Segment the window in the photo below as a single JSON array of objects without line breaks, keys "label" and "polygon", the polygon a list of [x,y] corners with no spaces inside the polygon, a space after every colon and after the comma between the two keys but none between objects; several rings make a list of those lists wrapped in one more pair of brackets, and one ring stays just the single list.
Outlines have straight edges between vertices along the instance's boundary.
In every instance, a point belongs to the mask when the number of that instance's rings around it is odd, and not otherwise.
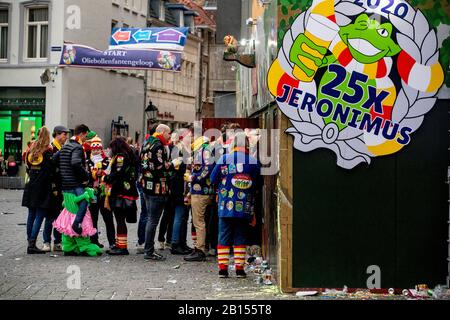
[{"label": "window", "polygon": [[164,21],[165,21],[165,2],[163,1],[161,1],[159,5],[159,20]]},{"label": "window", "polygon": [[8,9],[0,8],[0,61],[6,61],[8,54],[8,31],[9,13]]},{"label": "window", "polygon": [[128,10],[130,9],[130,1],[132,0],[124,0],[124,8]]},{"label": "window", "polygon": [[140,4],[141,0],[132,0],[132,4],[133,12],[137,12],[136,13],[140,10]]},{"label": "window", "polygon": [[115,28],[117,28],[118,21],[114,20],[112,20],[111,25],[111,31]]},{"label": "window", "polygon": [[184,17],[184,12],[182,11],[180,11],[180,20],[179,27],[183,27],[185,26]]},{"label": "window", "polygon": [[120,1],[118,0],[112,0],[113,5],[120,6]]},{"label": "window", "polygon": [[125,23],[122,23],[122,28],[129,28],[129,25]]},{"label": "window", "polygon": [[46,59],[48,56],[48,7],[38,7],[36,8],[27,8],[26,13],[25,38],[26,50],[26,59]]},{"label": "window", "polygon": [[146,1],[148,0],[142,0],[141,3],[141,5],[140,10],[142,15],[147,16],[147,10],[148,10]]}]

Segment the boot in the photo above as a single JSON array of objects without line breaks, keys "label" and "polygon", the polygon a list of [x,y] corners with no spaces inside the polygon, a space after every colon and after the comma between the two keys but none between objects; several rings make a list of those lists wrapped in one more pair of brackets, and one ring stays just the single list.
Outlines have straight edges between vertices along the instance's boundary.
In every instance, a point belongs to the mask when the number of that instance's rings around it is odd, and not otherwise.
[{"label": "boot", "polygon": [[28,243],[27,254],[44,254],[47,252],[40,250],[40,249],[36,247],[36,240],[29,240]]},{"label": "boot", "polygon": [[175,255],[187,255],[192,253],[192,250],[188,250],[188,249],[183,247],[182,245],[178,244],[173,244],[171,249],[171,253]]},{"label": "boot", "polygon": [[120,248],[114,247],[113,249],[109,250],[107,250],[107,254],[112,255],[129,255],[129,251],[125,248]]},{"label": "boot", "polygon": [[193,262],[202,261],[206,261],[206,256],[204,252],[198,249],[194,249],[196,250],[193,252],[188,256],[184,257],[185,262],[186,261]]}]

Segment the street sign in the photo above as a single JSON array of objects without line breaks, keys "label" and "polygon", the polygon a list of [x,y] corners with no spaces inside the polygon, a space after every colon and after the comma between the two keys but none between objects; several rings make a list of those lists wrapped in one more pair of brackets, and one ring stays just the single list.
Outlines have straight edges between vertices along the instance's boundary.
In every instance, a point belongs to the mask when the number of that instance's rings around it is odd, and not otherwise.
[{"label": "street sign", "polygon": [[189,28],[172,28],[169,27],[165,28],[113,28],[111,36],[109,49],[142,49],[165,50],[183,51],[186,41]]},{"label": "street sign", "polygon": [[[66,43],[61,57],[60,64],[61,67],[85,67],[96,68],[119,69],[153,69],[167,71],[173,71],[177,72],[181,71],[181,52],[177,51],[138,49],[119,49],[119,48],[103,51],[98,50],[94,48],[78,44],[72,44]],[[125,34],[116,35],[116,39],[125,39]],[[138,35],[138,37],[143,37],[143,35]]]}]

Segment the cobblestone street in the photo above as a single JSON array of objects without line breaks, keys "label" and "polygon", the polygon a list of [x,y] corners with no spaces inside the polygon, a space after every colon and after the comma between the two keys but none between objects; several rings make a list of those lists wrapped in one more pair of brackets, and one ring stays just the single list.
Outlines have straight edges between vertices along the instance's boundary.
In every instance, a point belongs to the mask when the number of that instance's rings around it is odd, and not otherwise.
[{"label": "cobblestone street", "polygon": [[[215,258],[209,257],[207,262],[199,263],[188,263],[183,260],[183,256],[174,256],[167,250],[161,251],[168,259],[162,262],[145,261],[142,255],[136,255],[135,245],[137,224],[129,224],[129,247],[131,248],[129,256],[109,256],[105,254],[100,257],[65,257],[59,252],[55,258],[49,254],[41,255],[26,255],[26,227],[27,209],[21,206],[22,191],[0,189],[0,299],[112,299],[116,300],[135,299],[274,299],[293,298],[293,295],[281,295],[274,286],[260,286],[255,283],[253,273],[246,279],[236,279],[233,274],[229,279],[218,279]],[[72,273],[70,266],[79,266],[81,273],[81,289],[68,289],[67,282]],[[106,243],[104,224],[100,217],[99,224],[101,242]],[[37,245],[42,246],[42,226]]]}]

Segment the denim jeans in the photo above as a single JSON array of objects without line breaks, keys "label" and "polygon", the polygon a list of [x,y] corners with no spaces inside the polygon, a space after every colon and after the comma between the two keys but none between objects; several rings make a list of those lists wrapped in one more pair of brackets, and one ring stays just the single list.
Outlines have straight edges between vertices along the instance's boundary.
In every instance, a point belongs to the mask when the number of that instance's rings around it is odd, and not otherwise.
[{"label": "denim jeans", "polygon": [[27,236],[28,240],[37,240],[38,235],[43,221],[46,215],[46,209],[38,208],[29,208],[29,210],[27,222]]},{"label": "denim jeans", "polygon": [[173,245],[180,245],[185,246],[186,244],[187,228],[187,224],[189,212],[186,206],[182,205],[176,205],[174,211],[175,211],[174,218],[171,243]]},{"label": "denim jeans", "polygon": [[[88,202],[85,200],[81,200],[83,201],[78,202],[78,209],[74,223],[82,223],[88,207]],[[78,196],[82,195],[85,191],[85,189],[81,187],[76,188],[68,190],[64,190],[64,192],[66,192],[74,194]]]},{"label": "denim jeans", "polygon": [[153,254],[154,250],[154,239],[156,234],[156,230],[161,217],[163,211],[167,201],[167,197],[159,196],[151,196],[145,195],[145,198],[148,216],[148,220],[146,226],[145,235],[146,233],[145,240],[145,245],[144,250],[145,254],[149,255]]},{"label": "denim jeans", "polygon": [[247,219],[239,218],[231,218],[227,217],[225,218],[219,217],[219,234],[218,245],[225,246],[231,246],[235,245],[238,246],[243,245],[247,245],[249,232],[249,222]]},{"label": "denim jeans", "polygon": [[173,227],[175,211],[175,205],[171,200],[171,198],[169,198],[164,209],[160,223],[159,229],[158,240],[159,242],[163,242],[170,243],[172,238]]},{"label": "denim jeans", "polygon": [[137,188],[139,193],[141,208],[140,218],[139,218],[137,234],[138,232],[138,244],[141,245],[145,243],[146,225],[147,225],[148,217],[147,207],[146,205],[145,196],[143,192],[142,187],[138,182],[137,184]]},{"label": "denim jeans", "polygon": [[57,219],[55,218],[51,218],[47,217],[45,220],[44,228],[43,233],[43,239],[44,243],[51,243],[51,237],[52,231],[53,229],[54,244],[61,244],[61,240],[62,236],[60,232],[55,228],[54,229],[52,223]]}]

